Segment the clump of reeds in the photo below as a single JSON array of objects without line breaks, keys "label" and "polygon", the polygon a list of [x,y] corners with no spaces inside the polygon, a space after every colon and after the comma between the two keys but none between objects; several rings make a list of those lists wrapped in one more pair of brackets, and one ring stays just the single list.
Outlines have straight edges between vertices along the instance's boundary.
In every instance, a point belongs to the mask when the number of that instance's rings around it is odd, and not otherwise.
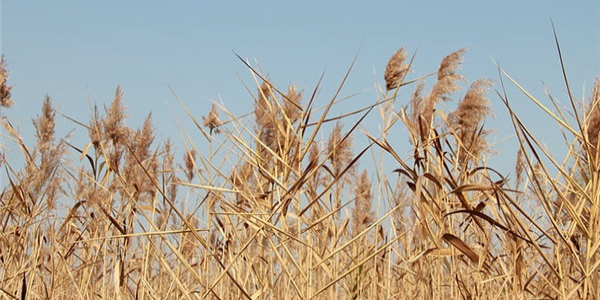
[{"label": "clump of reeds", "polygon": [[431,130],[442,124],[436,124],[435,112],[437,105],[440,100],[448,101],[451,100],[450,95],[460,89],[457,83],[464,80],[463,76],[457,73],[461,66],[463,55],[466,49],[461,49],[444,57],[437,71],[437,80],[429,92],[425,94],[423,92],[424,86],[424,82],[417,83],[410,101],[410,119],[405,122],[411,132],[411,143],[416,144],[421,143],[426,144],[431,142],[434,134]]},{"label": "clump of reeds", "polygon": [[[585,101],[582,108],[578,108],[578,101],[571,92],[570,83],[564,75],[571,110],[553,112],[549,106],[529,93],[503,70],[503,75],[522,91],[526,97],[546,112],[551,121],[555,121],[565,138],[565,145],[568,150],[565,158],[557,158],[551,149],[546,149],[538,139],[531,133],[526,120],[520,118],[513,109],[505,91],[501,97],[511,115],[520,146],[521,167],[526,169],[527,178],[525,181],[527,193],[518,196],[519,202],[511,205],[519,210],[508,211],[507,217],[521,228],[529,230],[536,234],[528,233],[531,238],[539,236],[536,240],[520,245],[515,245],[520,257],[525,257],[518,266],[522,289],[530,293],[534,291],[549,298],[567,298],[592,299],[600,297],[599,274],[593,264],[598,264],[600,260],[596,246],[600,240],[597,229],[600,220],[597,213],[600,202],[597,156],[597,124],[598,81],[596,80],[590,97]],[[558,40],[556,39],[561,65],[564,73],[565,66]],[[543,267],[536,272],[532,271],[530,267],[535,262]],[[560,107],[554,97],[549,96],[551,107]],[[558,169],[558,176],[552,173],[551,169]],[[526,205],[534,207],[527,210],[521,207]],[[524,283],[529,276],[534,279]],[[566,115],[571,115],[574,119],[568,119]],[[528,223],[522,220],[527,217]],[[572,280],[565,280],[566,276]]]},{"label": "clump of reeds", "polygon": [[[412,62],[406,63],[406,52],[403,47],[394,54],[385,69],[381,100],[340,116],[331,116],[343,86],[321,106],[315,89],[307,100],[294,84],[282,89],[246,62],[258,90],[247,96],[253,112],[240,116],[233,115],[224,104],[214,105],[200,121],[178,100],[205,140],[195,140],[184,131],[182,163],[175,162],[177,150],[170,140],[158,145],[150,113],[139,128],[129,127],[121,87],[104,110],[93,107],[90,123],[68,118],[88,131],[88,143],[74,145],[56,136],[57,112],[48,96],[43,102],[41,114],[34,120],[36,144],[28,146],[5,116],[2,121],[8,138],[24,156],[25,168],[16,171],[8,161],[1,164],[9,180],[0,195],[0,293],[7,298],[88,298],[127,299],[149,298],[254,299],[375,299],[600,298],[598,265],[600,180],[598,175],[599,81],[595,81],[591,96],[581,110],[570,93],[571,114],[548,113],[572,139],[566,159],[558,160],[534,136],[512,108],[506,94],[499,93],[511,116],[519,144],[515,183],[488,164],[491,153],[485,121],[490,114],[487,92],[492,82],[476,79],[461,96],[459,83],[468,81],[458,73],[466,50],[459,50],[442,59],[431,87],[423,78],[407,79]],[[381,136],[365,132],[370,144],[356,144],[357,129],[377,106],[383,123]],[[0,106],[9,107],[12,102],[3,59],[0,70]],[[400,97],[399,90],[415,84],[401,112],[392,109]],[[392,128],[400,126],[408,128],[409,150]],[[448,111],[442,103],[458,99],[455,111]],[[544,111],[551,112],[540,100],[525,94]],[[361,116],[352,124],[344,123],[355,115]],[[576,127],[564,116],[574,115]]]}]

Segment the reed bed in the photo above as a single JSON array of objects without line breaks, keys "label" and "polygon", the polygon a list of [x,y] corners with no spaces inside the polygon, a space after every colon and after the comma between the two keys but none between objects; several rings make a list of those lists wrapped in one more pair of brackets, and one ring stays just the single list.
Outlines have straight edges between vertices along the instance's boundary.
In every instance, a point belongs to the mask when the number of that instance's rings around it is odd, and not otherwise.
[{"label": "reed bed", "polygon": [[[88,143],[74,145],[55,133],[57,112],[48,96],[39,115],[34,121],[36,144],[27,146],[10,121],[11,89],[4,59],[0,71],[0,100],[5,149],[21,152],[26,167],[16,170],[11,161],[1,160],[1,169],[7,179],[0,195],[0,299],[569,299],[600,299],[600,153],[600,81],[596,79],[590,96],[577,100],[569,89],[568,109],[560,109],[554,97],[543,101],[530,94],[502,70],[495,91],[490,80],[467,81],[459,72],[466,50],[459,50],[443,58],[437,71],[420,78],[410,78],[414,59],[403,47],[390,58],[375,100],[361,109],[334,116],[330,111],[348,99],[339,96],[351,67],[333,96],[323,103],[316,96],[321,83],[307,94],[293,85],[281,88],[244,60],[254,82],[247,87],[254,108],[247,115],[236,116],[218,102],[201,118],[173,93],[195,126],[182,131],[182,159],[177,161],[172,141],[157,143],[150,114],[138,129],[126,126],[127,112],[120,87],[110,105],[91,109],[89,121],[70,119],[88,132]],[[511,118],[519,148],[514,164],[516,178],[509,178],[487,163],[493,152],[484,123],[490,112],[490,97],[501,100]],[[503,85],[515,85],[531,101],[558,124],[568,150],[566,157],[556,157],[528,128],[528,124],[513,109]],[[378,118],[379,132],[361,130],[365,118]],[[356,145],[357,135],[367,136],[367,145]],[[456,102],[454,111],[443,103]]]}]

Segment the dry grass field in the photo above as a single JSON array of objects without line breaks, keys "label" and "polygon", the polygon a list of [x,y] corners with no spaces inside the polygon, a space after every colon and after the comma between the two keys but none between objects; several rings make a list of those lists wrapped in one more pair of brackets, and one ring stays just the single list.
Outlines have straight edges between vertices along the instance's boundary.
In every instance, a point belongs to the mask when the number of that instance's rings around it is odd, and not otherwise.
[{"label": "dry grass field", "polygon": [[[437,71],[419,78],[411,78],[413,56],[402,48],[391,56],[377,98],[361,109],[334,116],[330,112],[346,100],[336,94],[326,103],[317,103],[315,95],[319,87],[302,93],[296,86],[279,87],[247,63],[256,85],[248,88],[253,110],[244,116],[236,116],[217,103],[202,117],[186,108],[185,103],[174,96],[196,126],[182,132],[184,157],[177,159],[172,142],[156,143],[150,115],[139,129],[124,125],[127,114],[119,87],[110,106],[93,110],[89,120],[71,120],[88,131],[88,144],[72,144],[55,134],[57,111],[48,97],[34,122],[36,143],[28,146],[10,122],[10,80],[4,59],[0,71],[1,120],[5,132],[2,148],[21,153],[26,166],[15,170],[15,163],[2,159],[0,169],[6,179],[0,195],[0,299],[600,299],[600,155],[598,151],[600,128],[600,81],[596,80],[589,95],[582,99],[574,97],[564,74],[569,97],[566,111],[552,97],[537,99],[501,70],[498,81],[478,80],[468,83],[459,72],[466,51],[460,50],[442,58]],[[510,178],[487,163],[493,151],[487,139],[491,129],[484,127],[491,99],[503,103],[512,123],[519,149]],[[566,141],[567,157],[557,157],[536,138],[511,107],[511,96],[530,100],[562,129],[555,134]],[[362,126],[367,116],[379,119],[379,132],[366,132]],[[505,86],[520,88],[522,95],[508,95]],[[401,143],[410,144],[411,155],[397,149]],[[370,142],[359,147],[354,142],[359,135]],[[453,112],[446,108],[449,101],[455,103]],[[391,161],[393,172],[384,171]]]}]

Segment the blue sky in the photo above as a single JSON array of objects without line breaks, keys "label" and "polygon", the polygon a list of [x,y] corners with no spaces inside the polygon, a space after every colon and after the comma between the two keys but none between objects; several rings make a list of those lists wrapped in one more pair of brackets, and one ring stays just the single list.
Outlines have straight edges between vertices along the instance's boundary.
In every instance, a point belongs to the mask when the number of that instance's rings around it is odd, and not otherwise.
[{"label": "blue sky", "polygon": [[[444,55],[468,46],[462,73],[469,80],[487,78],[499,81],[495,61],[536,96],[545,100],[544,83],[561,103],[568,105],[550,20],[555,24],[572,85],[577,97],[588,94],[594,78],[600,74],[600,1],[309,1],[1,1],[1,50],[8,62],[15,107],[2,111],[31,143],[33,139],[31,120],[39,113],[45,94],[50,95],[61,113],[85,122],[89,120],[88,100],[101,106],[112,100],[116,86],[122,85],[130,119],[127,124],[136,128],[149,112],[153,111],[153,119],[160,141],[170,135],[176,143],[180,135],[175,120],[187,118],[169,90],[169,84],[196,116],[207,115],[212,100],[221,101],[234,113],[250,112],[253,102],[243,84],[254,84],[246,68],[234,55],[234,51],[258,65],[277,85],[284,88],[292,82],[309,94],[325,70],[325,76],[319,102],[327,103],[356,54],[358,59],[341,95],[360,94],[340,108],[341,113],[376,102],[375,81],[382,82],[382,73],[391,54],[403,45],[411,53],[418,48],[413,77],[435,71]],[[499,168],[504,170],[503,160],[512,164],[516,149],[506,111],[493,91],[489,94],[496,118],[487,122],[487,126],[496,131],[491,140],[503,141],[497,145]],[[519,93],[511,89],[510,98],[518,112],[549,146],[554,143],[558,131],[548,130],[547,119]],[[58,131],[62,133],[75,129],[73,135],[86,137],[87,133],[71,122],[61,118],[58,122]],[[413,88],[400,92],[406,101]],[[406,141],[406,134],[399,139]]]}]

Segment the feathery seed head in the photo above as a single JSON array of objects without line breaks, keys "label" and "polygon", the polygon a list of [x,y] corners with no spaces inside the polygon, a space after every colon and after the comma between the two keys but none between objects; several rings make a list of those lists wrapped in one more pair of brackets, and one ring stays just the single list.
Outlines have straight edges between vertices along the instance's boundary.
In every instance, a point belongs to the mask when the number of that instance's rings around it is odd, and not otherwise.
[{"label": "feathery seed head", "polygon": [[284,107],[283,107],[285,115],[289,118],[292,123],[296,121],[300,118],[301,114],[301,109],[300,102],[302,97],[302,93],[297,90],[296,86],[292,84],[288,87],[288,91],[286,97],[286,101],[284,101]]},{"label": "feathery seed head", "polygon": [[589,104],[587,115],[588,122],[587,127],[587,133],[591,148],[594,152],[589,154],[594,157],[597,151],[600,132],[600,79],[596,78],[593,86],[591,98]]},{"label": "feathery seed head", "polygon": [[327,149],[330,160],[333,166],[337,173],[345,168],[349,165],[353,158],[353,154],[351,148],[353,144],[352,138],[348,135],[344,140],[344,136],[342,133],[342,123],[337,123],[334,128],[329,138],[327,145]]},{"label": "feathery seed head", "polygon": [[184,156],[185,169],[185,173],[187,178],[190,183],[194,177],[195,172],[196,168],[195,162],[197,154],[197,150],[196,149],[192,149],[192,150],[187,151]]},{"label": "feathery seed head", "polygon": [[375,218],[372,208],[373,195],[371,189],[371,182],[368,173],[365,169],[358,179],[358,181],[353,190],[356,199],[355,202],[355,206],[353,212],[353,233],[356,235],[372,224]]},{"label": "feathery seed head", "polygon": [[386,83],[386,88],[388,91],[396,88],[400,85],[409,69],[408,65],[404,63],[406,59],[406,50],[402,47],[392,55],[386,67],[384,74],[384,79]]},{"label": "feathery seed head", "polygon": [[208,117],[206,117],[202,116],[203,122],[203,126],[209,128],[210,133],[212,134],[212,132],[218,133],[220,132],[219,128],[222,124],[222,123],[219,118],[219,114],[217,109],[217,105],[213,102],[211,110],[209,113]]},{"label": "feathery seed head", "polygon": [[470,153],[471,157],[478,157],[481,152],[487,148],[487,143],[484,137],[487,131],[479,131],[480,127],[486,116],[490,114],[489,101],[486,96],[487,91],[491,85],[491,81],[487,80],[477,80],[471,86],[453,114],[451,120],[452,124],[458,133],[458,138],[466,149],[467,152],[462,151],[460,159],[464,161],[466,153]]},{"label": "feathery seed head", "polygon": [[430,97],[436,102],[441,98],[446,101],[450,99],[444,96],[461,89],[456,83],[464,80],[463,76],[457,73],[461,66],[463,59],[463,55],[467,50],[463,48],[446,56],[442,61],[439,67],[437,75],[438,80],[432,89]]},{"label": "feathery seed head", "polygon": [[443,59],[438,70],[437,76],[439,81],[446,77],[458,75],[456,73],[460,68],[463,61],[463,55],[467,49],[463,48],[448,55]]},{"label": "feathery seed head", "polygon": [[125,111],[126,110],[123,104],[122,98],[123,94],[122,90],[120,86],[118,86],[115,93],[115,97],[112,102],[110,107],[106,108],[106,118],[102,121],[104,129],[104,133],[106,133],[110,140],[115,144],[117,144],[126,137],[127,133],[127,128],[123,125],[126,118]]},{"label": "feathery seed head", "polygon": [[55,122],[56,110],[52,107],[52,103],[51,98],[47,95],[43,103],[42,108],[42,116],[38,117],[33,123],[36,129],[36,134],[38,141],[39,146],[42,150],[46,150],[54,140],[55,126]]},{"label": "feathery seed head", "polygon": [[14,103],[11,99],[11,95],[10,91],[12,87],[7,85],[6,82],[8,78],[8,72],[6,68],[6,62],[4,56],[1,56],[0,59],[0,106],[7,108],[11,107]]}]

